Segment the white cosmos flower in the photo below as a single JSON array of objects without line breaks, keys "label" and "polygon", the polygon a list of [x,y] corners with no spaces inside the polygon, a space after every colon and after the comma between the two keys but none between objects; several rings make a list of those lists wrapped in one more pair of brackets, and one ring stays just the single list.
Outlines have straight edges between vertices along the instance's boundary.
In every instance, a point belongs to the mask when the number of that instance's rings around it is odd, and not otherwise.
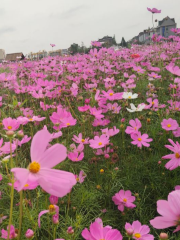
[{"label": "white cosmos flower", "polygon": [[122,96],[124,100],[125,99],[134,99],[138,97],[138,94],[137,93],[133,94],[130,92],[124,92]]},{"label": "white cosmos flower", "polygon": [[129,112],[136,112],[141,111],[145,108],[145,104],[143,103],[138,105],[136,109],[135,105],[132,103],[130,104],[131,108],[132,109],[126,108]]}]

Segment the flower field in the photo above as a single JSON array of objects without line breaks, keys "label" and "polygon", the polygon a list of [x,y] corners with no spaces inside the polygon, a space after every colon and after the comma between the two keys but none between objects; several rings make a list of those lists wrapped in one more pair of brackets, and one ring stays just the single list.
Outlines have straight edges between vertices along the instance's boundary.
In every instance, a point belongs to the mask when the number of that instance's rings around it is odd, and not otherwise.
[{"label": "flower field", "polygon": [[180,239],[179,231],[180,227],[180,142],[180,37],[176,35],[160,41],[155,38],[153,45],[134,45],[130,48],[118,50],[95,47],[91,49],[89,54],[59,57],[47,57],[38,61],[29,61],[1,64],[0,73],[0,86],[1,90],[0,105],[0,131],[1,135],[0,142],[1,169],[0,173],[0,197],[1,209],[0,213],[1,239],[70,240],[111,240],[132,239],[141,240],[164,239]]}]

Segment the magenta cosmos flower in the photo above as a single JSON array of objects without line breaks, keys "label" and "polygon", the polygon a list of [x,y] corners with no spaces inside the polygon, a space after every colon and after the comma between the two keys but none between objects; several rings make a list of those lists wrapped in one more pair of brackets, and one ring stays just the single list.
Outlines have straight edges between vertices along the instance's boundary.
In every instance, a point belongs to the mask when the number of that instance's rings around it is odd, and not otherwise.
[{"label": "magenta cosmos flower", "polygon": [[18,121],[19,120],[13,119],[10,117],[8,118],[3,119],[2,123],[4,127],[5,130],[10,130],[14,131],[18,129],[20,125]]},{"label": "magenta cosmos flower", "polygon": [[159,229],[163,229],[175,226],[177,227],[175,231],[173,232],[176,232],[180,230],[180,190],[178,190],[171,192],[168,196],[168,200],[158,200],[157,203],[157,212],[163,216],[159,216],[150,221],[150,223],[154,228]]},{"label": "magenta cosmos flower", "polygon": [[161,10],[159,10],[155,8],[149,9],[151,8],[148,8],[146,9],[154,14],[155,13],[161,13]]},{"label": "magenta cosmos flower", "polygon": [[131,208],[135,208],[136,206],[136,205],[132,203],[135,201],[135,197],[131,195],[131,191],[130,190],[124,191],[125,190],[121,190],[113,196],[112,199],[116,206],[117,204],[118,206],[118,211],[119,209],[122,213],[124,211],[124,207]]},{"label": "magenta cosmos flower", "polygon": [[162,128],[168,131],[172,130],[176,130],[179,126],[176,120],[174,120],[171,118],[167,119],[163,119],[163,121],[161,123]]},{"label": "magenta cosmos flower", "polygon": [[138,240],[153,240],[154,238],[154,236],[150,234],[149,235],[150,229],[147,225],[140,225],[142,224],[138,221],[134,221],[131,226],[130,222],[125,224],[125,229],[128,235],[132,237],[133,239]]},{"label": "magenta cosmos flower", "polygon": [[84,239],[89,240],[122,240],[123,238],[121,234],[118,230],[114,229],[113,230],[111,226],[107,226],[103,227],[103,223],[101,219],[99,218],[98,218],[94,221],[96,222],[91,223],[90,227],[90,231],[86,228],[83,230],[81,234]]},{"label": "magenta cosmos flower", "polygon": [[32,182],[36,182],[48,193],[58,197],[62,197],[71,191],[71,188],[77,183],[72,173],[54,169],[50,169],[55,166],[61,162],[67,157],[66,148],[60,144],[56,144],[47,149],[49,143],[52,139],[52,135],[45,129],[43,129],[35,134],[31,144],[31,162],[27,169],[21,168],[14,168],[11,170],[14,174],[17,181],[19,181],[19,185],[17,189],[19,191],[21,191],[28,181]]},{"label": "magenta cosmos flower", "polygon": [[89,140],[90,146],[92,148],[96,149],[101,148],[108,144],[109,142],[109,137],[104,134],[102,135],[99,137],[100,136],[95,136],[94,139]]},{"label": "magenta cosmos flower", "polygon": [[170,170],[172,170],[180,166],[180,145],[177,141],[176,144],[172,141],[174,140],[168,139],[168,140],[172,145],[173,146],[169,145],[165,145],[165,147],[174,152],[174,153],[163,156],[162,159],[169,159],[171,160],[167,163],[166,163],[165,167]]},{"label": "magenta cosmos flower", "polygon": [[136,146],[141,148],[143,146],[148,147],[151,145],[147,142],[150,142],[154,140],[151,138],[147,138],[149,137],[148,134],[142,134],[142,136],[140,132],[136,133],[138,134],[131,134],[131,138],[134,140],[131,142],[133,145],[138,145]]},{"label": "magenta cosmos flower", "polygon": [[[10,232],[9,239],[13,239],[17,237],[17,233],[15,232],[15,228],[12,224],[10,227]],[[9,225],[7,228],[7,231],[3,229],[1,231],[1,235],[2,233],[1,238],[6,239],[8,238],[8,233]]]}]

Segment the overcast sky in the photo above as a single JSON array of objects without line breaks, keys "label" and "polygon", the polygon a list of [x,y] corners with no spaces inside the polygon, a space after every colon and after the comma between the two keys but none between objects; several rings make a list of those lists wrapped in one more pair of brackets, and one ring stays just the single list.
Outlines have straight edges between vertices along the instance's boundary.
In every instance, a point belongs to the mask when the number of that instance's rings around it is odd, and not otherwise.
[{"label": "overcast sky", "polygon": [[147,7],[160,9],[162,10],[161,14],[154,14],[154,19],[162,20],[164,17],[168,16],[175,19],[177,23],[177,27],[180,27],[180,0],[0,0],[0,48],[4,49],[6,53],[21,52],[25,54],[31,52],[36,52],[40,50],[51,50],[50,43],[56,44],[56,49],[68,48],[73,43],[77,43],[81,45],[82,41],[86,46],[90,45],[91,40],[97,40],[107,35],[112,36],[115,34],[116,40],[119,44],[123,36],[126,41],[139,34],[138,33],[147,28],[152,26],[151,13],[147,11]]}]

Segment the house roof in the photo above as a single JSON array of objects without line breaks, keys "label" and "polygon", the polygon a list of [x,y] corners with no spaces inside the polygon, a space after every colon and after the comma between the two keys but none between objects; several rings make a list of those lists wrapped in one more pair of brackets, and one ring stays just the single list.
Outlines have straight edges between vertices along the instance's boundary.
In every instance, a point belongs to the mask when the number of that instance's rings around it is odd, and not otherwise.
[{"label": "house roof", "polygon": [[24,57],[24,56],[22,52],[19,53],[15,53],[7,54],[5,60],[10,61],[17,61],[18,60],[18,56],[20,60],[20,56],[21,58]]},{"label": "house roof", "polygon": [[163,19],[164,20],[158,21],[158,27],[163,26],[167,26],[171,25],[176,24],[175,21],[175,19],[173,18],[169,18],[168,16]]}]

